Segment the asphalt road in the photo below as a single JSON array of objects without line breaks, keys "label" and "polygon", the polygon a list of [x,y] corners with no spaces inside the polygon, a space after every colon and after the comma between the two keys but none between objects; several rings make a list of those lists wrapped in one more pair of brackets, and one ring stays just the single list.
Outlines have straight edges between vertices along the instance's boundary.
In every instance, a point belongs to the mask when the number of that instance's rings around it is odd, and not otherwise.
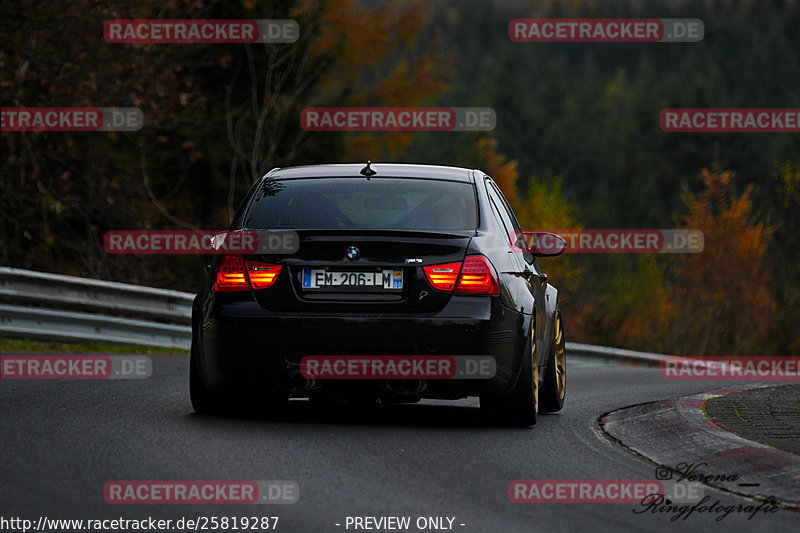
[{"label": "asphalt road", "polygon": [[[0,517],[84,519],[152,517],[166,519],[233,516],[279,516],[277,531],[300,532],[357,531],[345,528],[347,516],[410,516],[412,532],[418,517],[452,517],[454,531],[472,532],[611,531],[800,531],[800,513],[788,510],[747,518],[747,514],[733,513],[717,522],[718,514],[698,513],[672,522],[672,514],[636,513],[644,508],[636,503],[511,503],[508,494],[509,483],[516,479],[653,479],[656,465],[615,443],[598,428],[598,416],[614,408],[718,388],[720,382],[662,381],[658,369],[570,362],[568,369],[568,397],[563,413],[541,416],[535,429],[492,429],[481,424],[476,399],[386,407],[371,415],[342,409],[325,415],[304,402],[293,402],[287,419],[224,419],[194,415],[188,399],[188,356],[153,356],[153,377],[143,380],[68,381],[0,380]],[[103,485],[109,480],[293,480],[299,484],[300,501],[289,505],[112,505],[104,502]],[[707,492],[724,505],[753,504],[750,500],[708,488]]]}]

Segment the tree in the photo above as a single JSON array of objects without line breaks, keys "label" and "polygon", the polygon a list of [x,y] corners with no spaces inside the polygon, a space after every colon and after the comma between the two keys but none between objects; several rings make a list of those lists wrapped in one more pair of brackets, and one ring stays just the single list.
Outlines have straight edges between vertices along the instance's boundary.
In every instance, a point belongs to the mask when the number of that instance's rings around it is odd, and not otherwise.
[{"label": "tree", "polygon": [[[381,107],[419,107],[435,105],[438,96],[448,89],[447,81],[452,75],[451,56],[442,51],[439,38],[434,35],[425,43],[417,41],[418,34],[425,28],[429,16],[427,4],[422,0],[409,0],[381,3],[377,6],[368,6],[354,0],[327,1],[321,11],[320,30],[312,45],[311,58],[331,58],[329,68],[315,88],[308,104],[314,106]],[[345,138],[343,152],[333,155],[338,161],[395,160],[402,156],[416,134],[408,132],[355,132],[338,135]],[[317,5],[316,0],[304,0],[297,5],[296,14],[308,12]],[[330,136],[336,134],[320,133],[316,136]]]},{"label": "tree", "polygon": [[697,356],[762,355],[776,309],[774,299],[768,290],[770,278],[764,259],[773,230],[752,214],[751,185],[737,197],[731,183],[732,173],[715,166],[710,170],[705,168],[700,175],[704,188],[698,196],[685,189],[682,195],[689,211],[681,220],[683,228],[701,230],[704,235],[704,250],[699,254],[677,254],[668,270],[669,298],[674,302],[672,313],[661,331],[673,339],[673,352]]},{"label": "tree", "polygon": [[797,326],[797,318],[800,314],[800,269],[796,268],[800,252],[800,159],[776,164],[774,175],[772,219],[776,225],[767,260],[774,275],[771,286],[771,291],[775,296],[779,310],[770,321],[774,325],[773,342],[773,352],[790,355],[800,355],[800,331]]}]

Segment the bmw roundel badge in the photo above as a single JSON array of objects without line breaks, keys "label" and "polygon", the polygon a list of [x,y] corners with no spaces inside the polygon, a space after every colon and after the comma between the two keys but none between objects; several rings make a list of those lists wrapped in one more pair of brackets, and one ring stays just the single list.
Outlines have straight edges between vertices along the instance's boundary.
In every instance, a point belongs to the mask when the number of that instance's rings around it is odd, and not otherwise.
[{"label": "bmw roundel badge", "polygon": [[350,246],[347,250],[346,253],[347,257],[351,260],[356,260],[360,257],[360,253],[359,249],[354,246]]}]

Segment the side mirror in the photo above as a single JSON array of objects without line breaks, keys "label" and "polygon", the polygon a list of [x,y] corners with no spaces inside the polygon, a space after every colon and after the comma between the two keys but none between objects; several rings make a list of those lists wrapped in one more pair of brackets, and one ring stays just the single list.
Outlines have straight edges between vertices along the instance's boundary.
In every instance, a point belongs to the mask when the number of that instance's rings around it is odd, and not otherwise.
[{"label": "side mirror", "polygon": [[517,233],[514,241],[516,246],[522,249],[523,252],[530,253],[538,257],[549,257],[561,255],[567,249],[567,243],[565,239],[558,235],[550,232],[523,231]]}]

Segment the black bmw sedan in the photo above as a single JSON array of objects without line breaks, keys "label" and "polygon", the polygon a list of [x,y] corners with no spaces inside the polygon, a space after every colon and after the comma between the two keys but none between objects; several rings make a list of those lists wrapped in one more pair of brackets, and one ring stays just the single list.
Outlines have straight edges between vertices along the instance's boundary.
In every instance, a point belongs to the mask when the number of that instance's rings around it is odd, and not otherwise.
[{"label": "black bmw sedan", "polygon": [[564,332],[556,291],[536,262],[536,255],[558,255],[564,249],[519,248],[513,237],[521,230],[514,214],[495,182],[482,171],[440,166],[362,163],[292,167],[272,170],[253,185],[234,219],[232,230],[281,230],[295,234],[299,245],[289,253],[216,254],[210,264],[208,280],[193,302],[190,389],[192,404],[197,413],[228,413],[245,408],[279,409],[289,398],[308,398],[325,406],[337,402],[414,402],[424,398],[455,399],[479,395],[482,415],[492,425],[532,426],[538,413],[560,411],[565,398],[566,358]]}]

